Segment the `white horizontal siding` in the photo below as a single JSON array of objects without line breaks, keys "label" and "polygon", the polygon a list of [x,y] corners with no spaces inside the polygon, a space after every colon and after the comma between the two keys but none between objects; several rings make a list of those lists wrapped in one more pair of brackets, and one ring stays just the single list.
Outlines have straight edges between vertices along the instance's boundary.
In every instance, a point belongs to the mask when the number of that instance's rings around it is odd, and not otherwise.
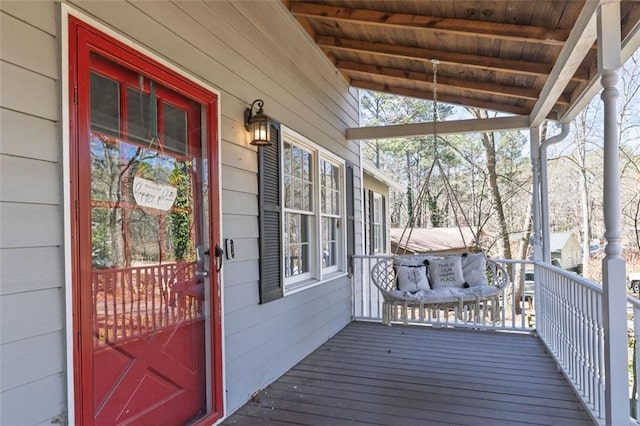
[{"label": "white horizontal siding", "polygon": [[16,293],[62,287],[63,283],[63,265],[60,261],[62,254],[61,247],[35,247],[11,249],[0,249],[0,296]]},{"label": "white horizontal siding", "polygon": [[[43,424],[65,424],[65,418],[64,411],[66,411],[64,394],[65,384],[65,378],[60,372],[39,379],[19,387],[4,391],[0,395],[2,402],[2,410],[0,410],[0,425],[19,426]],[[44,351],[43,355],[48,354]]]},{"label": "white horizontal siding", "polygon": [[58,119],[58,101],[56,80],[28,69],[0,60],[0,72],[3,82],[12,82],[9,84],[2,84],[2,96],[0,96],[0,107],[32,115],[54,121]]},{"label": "white horizontal siding", "polygon": [[60,154],[60,145],[57,141],[58,137],[58,128],[56,122],[13,111],[0,108],[0,154],[4,154],[21,157],[53,162],[58,162]]},{"label": "white horizontal siding", "polygon": [[250,194],[233,191],[222,190],[222,214],[250,214],[258,216],[258,200],[255,194]]},{"label": "white horizontal siding", "polygon": [[[3,238],[0,242],[0,249],[57,246],[62,245],[62,216],[59,206],[5,202],[0,202],[0,216],[2,220],[0,224],[0,234]],[[26,271],[25,279],[29,279],[28,271]]]},{"label": "white horizontal siding", "polygon": [[21,67],[38,72],[55,80],[57,77],[57,61],[56,56],[58,51],[56,43],[56,38],[51,34],[36,28],[29,24],[3,12],[0,12],[0,46],[2,50],[2,58],[3,60]]},{"label": "white horizontal siding", "polygon": [[58,49],[56,6],[53,2],[38,2],[2,1],[0,5],[0,73],[1,79],[0,114],[0,267],[0,387],[2,404],[0,425],[29,425],[63,421],[66,417],[65,358],[63,277],[61,195],[62,187],[60,161],[61,146],[58,123],[60,104],[58,97]]},{"label": "white horizontal siding", "polygon": [[[257,156],[255,151],[245,146],[241,146],[224,141],[221,148],[222,163],[226,165],[232,165],[238,168],[256,173],[258,172],[257,161]],[[225,178],[223,175],[223,183]]]},{"label": "white horizontal siding", "polygon": [[246,260],[240,261],[227,262],[224,267],[225,286],[232,286],[238,283],[257,282],[259,275],[259,266],[257,261],[253,260]]},{"label": "white horizontal siding", "polygon": [[18,0],[3,0],[1,10],[5,13],[22,21],[31,26],[39,32],[42,31],[54,36],[57,34],[57,5],[52,1],[39,1],[35,7],[34,2]]},{"label": "white horizontal siding", "polygon": [[259,303],[258,284],[258,279],[241,282],[245,280],[237,280],[232,284],[225,280],[224,294],[225,306],[225,313],[228,315],[233,312],[253,308]]},{"label": "white horizontal siding", "polygon": [[61,197],[61,171],[58,163],[10,156],[0,154],[0,169],[5,176],[9,176],[12,178],[0,180],[0,202],[11,202],[41,204],[59,204]]},{"label": "white horizontal siding", "polygon": [[[0,369],[4,391],[9,390],[30,383],[38,381],[42,378],[57,374],[63,369],[65,356],[59,342],[65,338],[61,330],[55,332],[36,336],[30,339],[19,340],[11,343],[3,344],[0,349],[2,361]],[[46,353],[47,357],[42,357],[42,353]]]},{"label": "white horizontal siding", "polygon": [[222,172],[223,179],[222,184],[224,190],[229,190],[256,195],[258,191],[257,184],[256,174],[250,171],[230,166],[223,165]]},{"label": "white horizontal siding", "polygon": [[223,214],[223,220],[224,226],[223,233],[223,237],[236,238],[253,238],[257,239],[259,235],[259,228],[257,218],[251,215],[241,215]]},{"label": "white horizontal siding", "polygon": [[[63,301],[64,297],[62,290],[57,288],[6,295],[0,297],[0,321],[3,325],[0,329],[0,343],[4,344],[59,331],[64,329]],[[44,358],[47,354],[39,353],[40,357]]]}]

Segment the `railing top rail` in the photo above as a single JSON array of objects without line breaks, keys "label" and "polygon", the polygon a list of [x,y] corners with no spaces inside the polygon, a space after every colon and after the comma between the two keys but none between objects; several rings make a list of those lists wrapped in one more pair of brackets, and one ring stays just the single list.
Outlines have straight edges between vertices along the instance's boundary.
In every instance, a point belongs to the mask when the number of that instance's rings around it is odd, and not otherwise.
[{"label": "railing top rail", "polygon": [[640,308],[640,299],[639,299],[635,296],[631,295],[627,295],[627,301],[635,308]]},{"label": "railing top rail", "polygon": [[535,262],[535,266],[541,268],[546,269],[554,273],[562,276],[566,278],[582,285],[598,293],[603,293],[602,285],[593,281],[583,277],[575,273],[571,272],[550,264],[543,262]]},{"label": "railing top rail", "polygon": [[393,255],[387,254],[370,255],[360,254],[355,254],[351,256],[355,259],[384,259],[393,257]]}]

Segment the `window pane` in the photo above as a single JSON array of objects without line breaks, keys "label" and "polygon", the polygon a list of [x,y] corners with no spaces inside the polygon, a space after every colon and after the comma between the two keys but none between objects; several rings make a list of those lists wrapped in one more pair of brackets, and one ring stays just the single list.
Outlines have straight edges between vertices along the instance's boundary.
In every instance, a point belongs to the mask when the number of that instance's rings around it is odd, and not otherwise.
[{"label": "window pane", "polygon": [[290,213],[286,213],[285,218],[285,276],[290,277],[303,274],[310,271],[309,252],[309,217],[305,215]]},{"label": "window pane", "polygon": [[293,197],[291,201],[291,209],[301,210],[303,206],[302,193],[302,186],[303,184],[301,180],[297,178],[292,178],[293,188]]},{"label": "window pane", "polygon": [[321,159],[320,174],[321,172],[321,212],[325,214],[338,215],[340,214],[339,201],[339,188],[338,184],[339,168],[328,162]]},{"label": "window pane", "polygon": [[292,168],[291,172],[292,176],[298,177],[302,177],[303,175],[302,171],[303,167],[302,162],[302,150],[299,148],[294,146],[292,149]]},{"label": "window pane", "polygon": [[163,103],[164,137],[164,146],[166,150],[185,155],[187,154],[187,115],[185,110],[175,107],[165,102]]},{"label": "window pane", "polygon": [[309,181],[311,180],[311,155],[309,152],[305,151],[303,153],[303,158],[302,165],[303,163],[302,175],[301,177],[306,180]]},{"label": "window pane", "polygon": [[338,219],[334,218],[325,218],[322,219],[322,237],[323,235],[322,244],[322,264],[324,268],[337,265],[337,241],[338,229],[337,227]]},{"label": "window pane", "polygon": [[284,204],[285,208],[293,208],[293,187],[291,179],[291,177],[287,175],[285,175],[283,180],[284,188]]},{"label": "window pane", "polygon": [[320,191],[320,204],[321,212],[325,213],[328,211],[327,202],[327,189],[323,186],[321,186]]},{"label": "window pane", "polygon": [[91,130],[116,137],[120,136],[120,98],[119,93],[120,87],[118,82],[101,76],[92,72],[90,76]]},{"label": "window pane", "polygon": [[292,148],[290,144],[286,143],[284,143],[283,156],[283,173],[285,176],[293,174],[291,173],[292,167]]},{"label": "window pane", "polygon": [[313,209],[312,194],[313,189],[312,188],[312,183],[310,182],[306,182],[305,180],[303,190],[303,199],[302,210],[308,211],[312,211]]},{"label": "window pane", "polygon": [[301,148],[285,143],[283,157],[283,178],[285,185],[285,193],[284,204],[285,208],[309,212],[313,212],[313,203],[312,199],[313,193],[313,182],[308,179],[311,177],[310,165],[311,154]]}]

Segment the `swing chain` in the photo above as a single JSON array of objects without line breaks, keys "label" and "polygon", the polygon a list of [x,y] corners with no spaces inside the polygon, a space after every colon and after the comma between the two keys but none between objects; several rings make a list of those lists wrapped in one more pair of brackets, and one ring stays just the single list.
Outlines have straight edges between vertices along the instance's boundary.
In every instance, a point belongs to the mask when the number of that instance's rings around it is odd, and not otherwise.
[{"label": "swing chain", "polygon": [[437,140],[437,127],[436,122],[438,121],[437,86],[437,67],[440,61],[436,59],[432,59],[433,73],[433,126],[434,144]]}]

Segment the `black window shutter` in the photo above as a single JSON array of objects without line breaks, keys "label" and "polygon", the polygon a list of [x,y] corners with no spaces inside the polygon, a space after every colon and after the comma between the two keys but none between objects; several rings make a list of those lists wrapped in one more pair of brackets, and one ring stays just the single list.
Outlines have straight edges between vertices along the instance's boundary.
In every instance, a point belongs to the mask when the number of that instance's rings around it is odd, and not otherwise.
[{"label": "black window shutter", "polygon": [[354,164],[347,162],[346,167],[346,186],[345,190],[346,196],[347,233],[347,245],[348,267],[348,272],[352,274],[354,262],[353,257],[355,254],[355,213],[354,190]]},{"label": "black window shutter", "polygon": [[259,185],[259,253],[260,257],[259,262],[260,275],[259,288],[260,304],[281,298],[283,294],[282,251],[281,183],[281,163],[280,159],[281,139],[280,123],[272,123],[270,129],[271,145],[260,147],[258,151]]}]

